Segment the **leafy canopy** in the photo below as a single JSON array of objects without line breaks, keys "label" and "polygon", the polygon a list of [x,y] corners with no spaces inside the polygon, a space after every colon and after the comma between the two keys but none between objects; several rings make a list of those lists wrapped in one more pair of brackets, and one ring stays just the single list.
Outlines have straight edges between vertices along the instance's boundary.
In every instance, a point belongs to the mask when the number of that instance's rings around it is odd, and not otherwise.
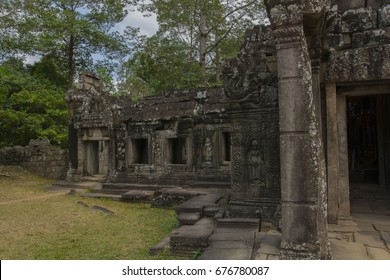
[{"label": "leafy canopy", "polygon": [[67,122],[68,114],[65,99],[65,90],[51,81],[51,71],[47,77],[44,72],[39,71],[44,61],[32,66],[26,67],[21,59],[10,59],[0,64],[0,146],[23,145],[28,144],[29,140],[38,138],[49,139],[51,143],[65,147],[67,143]]}]

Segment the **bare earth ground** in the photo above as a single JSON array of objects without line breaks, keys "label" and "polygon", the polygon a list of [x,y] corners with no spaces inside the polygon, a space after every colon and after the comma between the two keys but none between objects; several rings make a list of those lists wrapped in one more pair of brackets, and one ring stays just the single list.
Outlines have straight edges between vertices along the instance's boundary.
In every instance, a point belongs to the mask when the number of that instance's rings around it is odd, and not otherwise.
[{"label": "bare earth ground", "polygon": [[[47,192],[44,187],[51,183],[49,180],[38,178],[18,167],[0,167],[0,259],[160,259],[170,258],[167,254],[151,257],[148,253],[150,247],[157,243],[176,226],[176,219],[174,211],[151,208],[146,204],[128,204],[107,200],[100,200],[88,198],[82,198],[77,195],[69,195],[64,192]],[[90,206],[98,206],[103,207],[114,213],[109,214],[96,210]]]}]

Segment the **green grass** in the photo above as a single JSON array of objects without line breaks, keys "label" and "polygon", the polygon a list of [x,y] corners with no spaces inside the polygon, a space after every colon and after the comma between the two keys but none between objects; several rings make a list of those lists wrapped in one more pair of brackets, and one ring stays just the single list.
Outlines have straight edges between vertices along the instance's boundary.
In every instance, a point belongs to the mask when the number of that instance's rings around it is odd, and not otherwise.
[{"label": "green grass", "polygon": [[[122,259],[136,260],[143,259],[164,259],[173,258],[165,254],[149,257],[148,250],[176,227],[175,211],[151,208],[146,204],[132,204],[89,198],[82,198],[77,195],[55,194],[45,191],[43,186],[47,185],[50,181],[35,177],[25,172],[14,173],[9,176],[0,176],[0,259],[105,259],[109,260]],[[78,203],[80,200],[90,206],[98,205],[112,211],[112,216],[82,205]],[[0,174],[4,173],[4,168],[0,169]]]}]

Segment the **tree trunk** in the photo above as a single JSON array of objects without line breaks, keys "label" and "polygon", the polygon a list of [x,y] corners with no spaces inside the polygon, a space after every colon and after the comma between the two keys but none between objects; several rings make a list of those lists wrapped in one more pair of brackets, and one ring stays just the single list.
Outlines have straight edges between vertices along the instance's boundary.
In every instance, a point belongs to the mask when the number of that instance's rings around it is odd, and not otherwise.
[{"label": "tree trunk", "polygon": [[[215,56],[216,74],[215,79],[216,77],[216,81],[218,84],[221,80],[221,64],[220,51],[219,44],[218,44],[215,49]],[[218,42],[219,38],[218,34],[215,34],[215,42]]]},{"label": "tree trunk", "polygon": [[74,34],[73,36],[72,34],[69,41],[68,50],[68,88],[72,88],[74,80],[75,73],[74,56],[75,38]]},{"label": "tree trunk", "polygon": [[199,62],[200,64],[202,77],[204,82],[206,82],[206,41],[207,37],[206,24],[206,19],[205,15],[201,12],[200,18],[200,22],[199,31],[200,29],[199,48],[200,55]]}]

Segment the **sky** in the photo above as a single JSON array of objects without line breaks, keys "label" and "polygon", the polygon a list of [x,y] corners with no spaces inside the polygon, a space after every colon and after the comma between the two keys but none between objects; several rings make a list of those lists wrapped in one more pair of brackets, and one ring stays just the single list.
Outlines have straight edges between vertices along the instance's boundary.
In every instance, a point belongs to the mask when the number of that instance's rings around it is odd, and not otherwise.
[{"label": "sky", "polygon": [[141,12],[136,11],[132,12],[130,11],[126,18],[121,23],[117,24],[116,28],[120,31],[123,31],[126,26],[140,27],[140,32],[142,35],[151,36],[156,32],[158,28],[158,24],[156,19],[156,15],[154,14],[150,16],[146,17],[143,16]]}]

